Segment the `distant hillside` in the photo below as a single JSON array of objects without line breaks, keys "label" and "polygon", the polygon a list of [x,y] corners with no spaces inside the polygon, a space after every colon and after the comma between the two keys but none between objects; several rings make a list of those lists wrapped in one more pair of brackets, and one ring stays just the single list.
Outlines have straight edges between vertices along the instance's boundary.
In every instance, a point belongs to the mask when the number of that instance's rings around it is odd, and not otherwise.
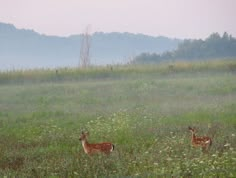
[{"label": "distant hillside", "polygon": [[[0,70],[8,69],[21,68],[53,67],[78,66],[79,62],[79,58],[81,35],[75,35],[68,37],[48,36],[40,34],[32,30],[18,29],[10,24],[0,23]],[[122,33],[94,33],[92,36],[91,59],[92,63],[98,65],[110,64],[125,63],[132,57],[144,52],[150,52],[161,53],[165,51],[176,49],[180,41],[177,39],[170,39],[166,37],[153,37],[140,34]]]},{"label": "distant hillside", "polygon": [[230,58],[236,58],[236,38],[233,37],[226,32],[221,36],[217,33],[214,33],[209,36],[206,40],[185,40],[178,45],[177,49],[169,52],[165,52],[161,54],[151,53],[143,53],[139,55],[134,58],[133,63],[155,63],[170,60],[190,60],[209,59]]}]

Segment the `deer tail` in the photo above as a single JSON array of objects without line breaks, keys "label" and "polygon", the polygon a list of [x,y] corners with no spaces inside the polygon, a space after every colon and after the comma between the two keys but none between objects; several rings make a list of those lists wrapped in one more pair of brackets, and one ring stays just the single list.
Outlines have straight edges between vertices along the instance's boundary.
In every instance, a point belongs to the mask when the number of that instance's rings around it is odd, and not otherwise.
[{"label": "deer tail", "polygon": [[114,143],[113,145],[112,143],[112,147],[111,151],[114,151],[115,147]]}]

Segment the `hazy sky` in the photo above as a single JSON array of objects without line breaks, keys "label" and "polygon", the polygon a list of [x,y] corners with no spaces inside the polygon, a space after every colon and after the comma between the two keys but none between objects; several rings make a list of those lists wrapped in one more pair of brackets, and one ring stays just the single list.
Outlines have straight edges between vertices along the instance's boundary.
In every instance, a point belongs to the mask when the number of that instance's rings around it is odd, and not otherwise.
[{"label": "hazy sky", "polygon": [[213,32],[218,32],[221,34],[226,31],[236,37],[236,0],[0,0],[0,22],[12,23],[18,28],[32,29],[40,33],[51,35],[67,36],[73,34],[78,34],[83,32],[88,24],[90,24],[92,32],[98,31],[109,32],[124,32],[141,33],[149,35],[157,36],[161,35],[170,37],[185,38],[204,38]]}]

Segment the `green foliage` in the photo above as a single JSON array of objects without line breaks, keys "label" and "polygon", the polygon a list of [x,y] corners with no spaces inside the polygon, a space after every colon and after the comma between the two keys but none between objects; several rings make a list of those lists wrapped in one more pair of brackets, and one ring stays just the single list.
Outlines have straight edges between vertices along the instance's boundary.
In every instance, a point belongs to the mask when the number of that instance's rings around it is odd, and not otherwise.
[{"label": "green foliage", "polygon": [[[212,62],[191,63],[183,62],[173,63],[171,68],[168,63],[157,66],[113,66],[112,70],[108,68],[94,68],[85,70],[63,69],[58,70],[59,80],[53,70],[14,72],[0,74],[0,128],[0,177],[7,177],[200,177],[235,177],[236,155],[236,87],[235,78],[234,61],[210,61]],[[106,141],[114,143],[115,149],[110,156],[99,154],[91,157],[85,154],[79,141],[79,135],[82,130],[90,131],[89,142],[94,143]],[[188,130],[188,126],[197,127],[197,135],[207,135],[213,138],[213,144],[207,154],[202,153],[200,148],[194,148],[190,146],[190,134]],[[6,75],[11,77],[5,80]]]},{"label": "green foliage", "polygon": [[179,44],[177,49],[171,52],[166,52],[162,54],[153,54],[143,53],[138,56],[137,55],[133,61],[133,63],[156,63],[165,61],[178,60],[191,60],[208,59],[229,58],[235,58],[236,56],[236,39],[232,37],[232,36],[225,32],[221,37],[218,33],[214,33],[204,40],[198,39],[200,40],[185,40],[181,43]]}]

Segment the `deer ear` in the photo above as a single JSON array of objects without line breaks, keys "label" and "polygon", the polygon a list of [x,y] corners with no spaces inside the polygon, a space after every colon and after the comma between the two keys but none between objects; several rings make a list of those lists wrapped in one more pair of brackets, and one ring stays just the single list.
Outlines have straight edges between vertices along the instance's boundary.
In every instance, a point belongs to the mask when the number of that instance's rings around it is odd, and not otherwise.
[{"label": "deer ear", "polygon": [[189,125],[188,129],[191,130],[191,127]]},{"label": "deer ear", "polygon": [[89,136],[89,132],[88,131],[85,133],[88,137]]}]

